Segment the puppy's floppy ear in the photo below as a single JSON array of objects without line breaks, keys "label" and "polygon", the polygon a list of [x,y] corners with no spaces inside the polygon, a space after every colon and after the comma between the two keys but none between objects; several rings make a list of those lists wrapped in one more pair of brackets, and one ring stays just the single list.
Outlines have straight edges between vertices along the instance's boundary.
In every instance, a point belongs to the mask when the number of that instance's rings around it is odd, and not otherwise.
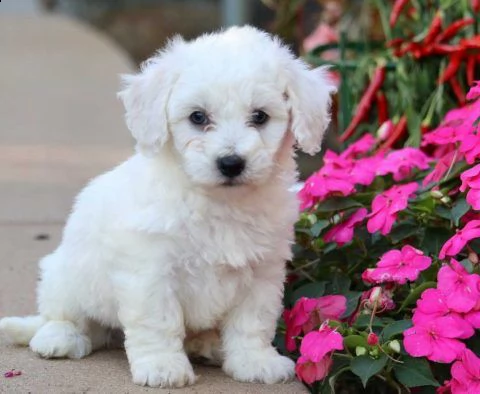
[{"label": "puppy's floppy ear", "polygon": [[126,109],[125,117],[127,126],[137,142],[137,149],[147,155],[155,154],[168,141],[168,121],[166,109],[169,96],[177,76],[173,58],[177,49],[184,44],[183,39],[178,35],[168,43],[165,49],[143,63],[138,74],[122,76],[123,88],[118,94]]},{"label": "puppy's floppy ear", "polygon": [[324,133],[329,124],[331,116],[330,117],[331,96],[337,89],[329,79],[327,73],[328,67],[321,67],[311,70],[304,62],[299,59],[292,59],[287,86],[287,99],[290,105],[290,109],[292,118],[291,123],[291,128],[299,147],[303,151],[312,155],[320,151]]}]

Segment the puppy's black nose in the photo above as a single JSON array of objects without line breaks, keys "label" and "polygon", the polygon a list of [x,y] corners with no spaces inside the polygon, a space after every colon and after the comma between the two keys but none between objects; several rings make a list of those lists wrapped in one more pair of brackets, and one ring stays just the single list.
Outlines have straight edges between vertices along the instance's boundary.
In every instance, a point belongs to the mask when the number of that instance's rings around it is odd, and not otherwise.
[{"label": "puppy's black nose", "polygon": [[227,156],[221,157],[217,159],[217,166],[221,173],[226,177],[233,178],[241,174],[245,168],[245,164],[246,164],[245,160],[241,157],[237,155],[231,155]]}]

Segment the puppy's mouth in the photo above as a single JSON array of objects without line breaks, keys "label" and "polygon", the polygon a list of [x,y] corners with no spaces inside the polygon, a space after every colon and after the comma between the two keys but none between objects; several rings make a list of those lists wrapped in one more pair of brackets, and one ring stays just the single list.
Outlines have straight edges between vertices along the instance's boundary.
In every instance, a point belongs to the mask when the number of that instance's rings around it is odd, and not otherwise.
[{"label": "puppy's mouth", "polygon": [[244,185],[245,183],[238,179],[234,179],[236,178],[232,179],[228,179],[221,183],[221,186],[224,187],[232,187]]}]

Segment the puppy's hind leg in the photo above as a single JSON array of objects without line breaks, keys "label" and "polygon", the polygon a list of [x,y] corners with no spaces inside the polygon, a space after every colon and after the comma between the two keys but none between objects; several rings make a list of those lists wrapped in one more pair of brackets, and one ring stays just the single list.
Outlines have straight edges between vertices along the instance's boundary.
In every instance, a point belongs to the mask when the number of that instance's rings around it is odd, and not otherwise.
[{"label": "puppy's hind leg", "polygon": [[91,339],[70,321],[60,321],[50,320],[43,326],[37,332],[30,342],[30,348],[36,353],[45,358],[61,358],[66,357],[75,359],[82,358],[91,353],[92,349]]},{"label": "puppy's hind leg", "polygon": [[38,286],[38,299],[39,311],[45,322],[38,330],[30,341],[29,346],[36,353],[45,358],[81,358],[91,353],[92,349],[92,342],[88,335],[89,321],[78,306],[77,295],[78,289],[72,278],[72,274],[64,263],[63,251],[59,248],[52,254],[46,257],[40,262],[41,276]]}]

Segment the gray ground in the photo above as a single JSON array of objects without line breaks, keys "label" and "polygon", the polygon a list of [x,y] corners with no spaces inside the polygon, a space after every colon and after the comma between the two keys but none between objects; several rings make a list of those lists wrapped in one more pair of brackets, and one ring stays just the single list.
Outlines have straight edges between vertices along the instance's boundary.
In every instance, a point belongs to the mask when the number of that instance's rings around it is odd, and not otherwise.
[{"label": "gray ground", "polygon": [[[118,86],[118,74],[131,71],[130,62],[109,41],[83,26],[59,17],[32,15],[18,16],[0,11],[0,317],[35,313],[35,287],[38,259],[56,246],[73,198],[88,179],[121,161],[130,154],[132,142],[123,123],[121,106],[114,96]],[[146,389],[131,384],[125,353],[119,350],[102,351],[82,360],[41,360],[25,348],[15,348],[2,343],[0,337],[0,393],[133,393],[146,391],[184,393],[302,393],[306,391],[299,382],[283,385],[259,385],[234,382],[217,368],[197,367],[198,383],[190,388],[175,390]],[[7,379],[2,374],[13,368],[23,371],[21,376]],[[21,0],[1,0],[0,9],[4,2]]]}]

